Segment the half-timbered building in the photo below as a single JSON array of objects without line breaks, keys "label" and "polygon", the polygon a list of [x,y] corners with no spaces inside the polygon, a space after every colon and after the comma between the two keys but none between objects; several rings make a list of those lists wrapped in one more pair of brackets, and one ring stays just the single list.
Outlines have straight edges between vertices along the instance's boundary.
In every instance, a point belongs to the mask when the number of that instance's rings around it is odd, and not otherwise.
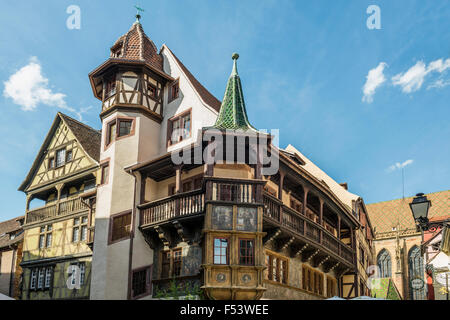
[{"label": "half-timbered building", "polygon": [[23,257],[21,264],[23,270],[22,291],[22,299],[89,299],[93,239],[94,233],[96,187],[98,178],[100,145],[100,132],[62,113],[58,113],[46,137],[28,174],[18,190],[26,193],[26,208],[25,221],[23,226],[24,232]]},{"label": "half-timbered building", "polygon": [[[95,234],[90,297],[94,299],[146,299],[157,297],[174,282],[182,293],[191,288],[201,288],[205,296],[212,299],[321,299],[337,295],[347,297],[366,293],[367,275],[361,274],[373,258],[371,248],[372,230],[362,199],[336,182],[291,145],[283,150],[272,144],[273,136],[257,130],[251,125],[247,116],[241,82],[237,69],[238,54],[233,55],[233,67],[222,102],[216,99],[192,74],[166,45],[159,50],[145,33],[138,18],[127,33],[119,38],[111,48],[110,57],[89,75],[94,95],[101,101],[102,136],[99,151],[100,174],[95,215]],[[271,164],[280,164],[275,173],[266,174],[267,163],[261,161],[262,150],[270,154]],[[245,150],[241,158],[238,150]],[[228,159],[224,162],[219,153]]]}]

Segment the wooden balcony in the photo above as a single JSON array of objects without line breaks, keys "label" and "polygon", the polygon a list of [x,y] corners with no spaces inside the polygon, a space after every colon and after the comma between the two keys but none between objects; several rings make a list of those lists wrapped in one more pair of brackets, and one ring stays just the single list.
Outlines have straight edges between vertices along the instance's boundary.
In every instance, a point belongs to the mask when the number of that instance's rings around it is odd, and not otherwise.
[{"label": "wooden balcony", "polygon": [[33,209],[28,211],[26,215],[26,224],[38,223],[43,221],[60,217],[89,210],[89,206],[84,202],[83,203],[82,197],[78,197],[70,199],[61,201],[58,203],[49,204],[39,208]]},{"label": "wooden balcony", "polygon": [[146,203],[139,206],[140,212],[140,226],[151,225],[187,216],[203,213],[204,209],[204,191],[200,189],[189,192],[177,194],[172,196],[155,201]]},{"label": "wooden balcony", "polygon": [[328,256],[336,258],[335,260],[349,266],[353,265],[354,252],[350,247],[337,238],[316,221],[292,209],[285,205],[278,199],[266,193],[263,198],[264,202],[264,218],[265,230],[278,230],[283,229],[287,235],[289,233],[288,239],[292,236],[297,237],[304,247],[318,249],[321,251],[323,256]]}]

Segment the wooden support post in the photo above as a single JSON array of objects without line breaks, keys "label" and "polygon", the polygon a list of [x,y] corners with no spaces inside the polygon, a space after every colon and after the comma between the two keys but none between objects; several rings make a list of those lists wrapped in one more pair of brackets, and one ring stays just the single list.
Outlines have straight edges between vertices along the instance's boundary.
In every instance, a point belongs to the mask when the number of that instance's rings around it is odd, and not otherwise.
[{"label": "wooden support post", "polygon": [[[309,190],[308,188],[303,187],[304,191],[303,208],[303,215],[306,216],[307,200],[307,198]],[[306,234],[307,226],[306,219],[303,219],[303,233]]]},{"label": "wooden support post", "polygon": [[176,171],[176,175],[175,192],[176,194],[182,192],[181,179],[182,165],[178,165],[175,167]]},{"label": "wooden support post", "polygon": [[139,199],[140,204],[146,203],[145,202],[146,184],[147,174],[143,173],[142,173],[141,172],[140,187],[140,201]]},{"label": "wooden support post", "polygon": [[[323,199],[319,197],[320,206],[319,211],[319,223],[322,227],[323,225],[323,209],[324,203]],[[319,229],[319,239],[320,243],[322,243],[323,237],[323,233],[322,229]]]},{"label": "wooden support post", "polygon": [[283,187],[285,174],[280,170],[279,172],[279,176],[278,191],[278,199],[282,201]]}]

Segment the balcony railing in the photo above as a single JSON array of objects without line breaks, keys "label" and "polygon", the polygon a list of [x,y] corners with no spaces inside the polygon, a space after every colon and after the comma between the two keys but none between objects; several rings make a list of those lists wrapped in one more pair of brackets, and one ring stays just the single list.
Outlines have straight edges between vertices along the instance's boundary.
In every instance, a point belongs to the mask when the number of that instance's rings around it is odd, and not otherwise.
[{"label": "balcony railing", "polygon": [[264,216],[274,222],[274,223],[287,228],[296,233],[310,240],[314,243],[320,244],[327,249],[333,252],[348,262],[353,264],[353,250],[318,223],[302,214],[286,206],[278,199],[266,193],[263,198],[264,202]]},{"label": "balcony railing", "polygon": [[224,201],[238,203],[252,203],[256,202],[256,187],[253,183],[239,182],[240,181],[233,182],[223,181],[225,182],[212,181],[212,195],[211,200],[218,201]]},{"label": "balcony railing", "polygon": [[28,211],[26,215],[26,223],[32,223],[54,218],[71,214],[87,210],[90,210],[87,204],[83,202],[81,197],[65,200],[58,203],[50,204],[43,207],[38,208]]},{"label": "balcony railing", "polygon": [[144,204],[139,206],[140,212],[140,225],[154,224],[163,221],[172,219],[177,217],[195,214],[202,213],[204,209],[204,191],[200,189],[194,191],[178,194],[162,199]]}]

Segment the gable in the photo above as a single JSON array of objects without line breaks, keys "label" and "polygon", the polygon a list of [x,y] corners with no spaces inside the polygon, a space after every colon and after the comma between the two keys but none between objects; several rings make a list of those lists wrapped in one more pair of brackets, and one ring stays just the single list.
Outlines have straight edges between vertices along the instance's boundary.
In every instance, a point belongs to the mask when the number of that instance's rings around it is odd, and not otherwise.
[{"label": "gable", "polygon": [[[100,144],[100,140],[96,136],[101,134],[93,129],[86,126],[67,116],[58,113],[37,156],[27,177],[18,190],[25,191],[50,183],[54,181],[80,172],[98,165],[97,160],[93,158],[94,152],[99,152]],[[86,134],[85,130],[89,130],[93,133],[93,137]],[[77,126],[85,126],[85,128],[80,130]]]}]

